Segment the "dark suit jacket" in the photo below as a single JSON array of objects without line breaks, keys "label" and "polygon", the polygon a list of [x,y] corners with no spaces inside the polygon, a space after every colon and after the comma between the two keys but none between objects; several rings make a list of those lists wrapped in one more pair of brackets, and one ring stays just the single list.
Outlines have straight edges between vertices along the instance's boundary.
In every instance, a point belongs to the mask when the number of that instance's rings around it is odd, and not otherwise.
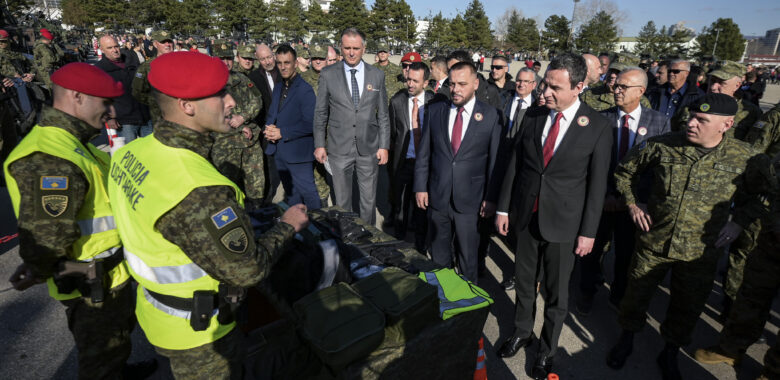
[{"label": "dark suit jacket", "polygon": [[[390,102],[389,109],[390,133],[390,173],[394,173],[397,169],[399,164],[404,160],[411,139],[409,113],[409,96],[407,90],[401,90],[394,95]],[[425,104],[420,106],[427,105],[434,95],[431,91],[425,91]],[[419,127],[423,127],[422,120]],[[424,116],[427,109],[422,112]]]},{"label": "dark suit jacket", "polygon": [[[594,238],[597,232],[606,191],[612,142],[612,132],[609,121],[584,103],[581,103],[556,152],[546,168],[544,168],[542,134],[550,110],[545,107],[536,108],[526,113],[508,165],[496,211],[509,212],[510,222],[518,232],[527,227],[531,220],[534,204],[537,197],[539,201],[538,224],[543,239],[549,242],[573,242],[579,235]],[[578,119],[586,117],[588,122],[583,126],[578,125]]]},{"label": "dark suit jacket", "polygon": [[429,206],[438,210],[447,210],[451,203],[457,212],[474,214],[479,212],[482,201],[495,202],[498,188],[495,178],[496,159],[498,154],[501,134],[501,117],[498,110],[491,106],[477,100],[458,153],[454,156],[448,130],[449,117],[451,102],[430,103],[425,111],[421,141],[415,164],[414,192],[429,192]]},{"label": "dark suit jacket", "polygon": [[[671,132],[670,119],[661,113],[642,106],[637,131],[633,144],[630,148],[640,145],[649,138]],[[614,172],[618,163],[617,156],[619,147],[618,144],[618,132],[619,134],[618,122],[619,116],[618,107],[613,107],[601,112],[611,123],[613,134],[613,143],[608,178],[608,184],[607,193],[620,198],[620,193],[616,190],[614,176]],[[652,181],[652,177],[651,173],[646,173],[641,179],[639,189],[639,200],[643,202],[647,199]],[[646,133],[642,136],[641,131],[645,127]]]},{"label": "dark suit jacket", "polygon": [[[255,119],[258,125],[263,126],[266,124],[266,118],[271,102],[271,96],[272,94],[265,71],[262,67],[261,67],[249,73],[248,76],[260,91],[263,102],[263,108]],[[271,73],[271,75],[276,85],[281,81],[281,75],[275,66]]]},{"label": "dark suit jacket", "polygon": [[[687,85],[688,85],[677,107],[677,111],[678,111],[697,100],[701,96],[705,94],[703,90],[696,86],[695,82],[688,81]],[[667,92],[670,85],[668,82],[663,85],[656,88],[646,94],[646,96],[650,102],[653,109],[658,110],[660,106],[661,98],[665,92]]]},{"label": "dark suit jacket", "polygon": [[[503,112],[502,103],[503,101],[498,88],[494,84],[490,83],[480,74],[478,74],[479,84],[475,94],[477,100],[497,108],[501,112]],[[450,82],[448,77],[437,92],[433,100],[434,102],[445,101],[451,101]]]},{"label": "dark suit jacket", "polygon": [[313,151],[314,151],[313,130],[312,126],[316,97],[311,86],[296,73],[291,84],[286,98],[280,110],[279,106],[283,84],[275,85],[267,118],[267,124],[273,124],[280,128],[282,137],[277,143],[269,143],[265,151],[266,155],[275,155],[277,159],[281,159],[286,162],[293,163],[309,162],[314,160]]},{"label": "dark suit jacket", "polygon": [[510,138],[514,138],[517,134],[522,124],[523,117],[528,110],[535,107],[536,101],[536,97],[532,94],[532,102],[529,108],[516,110],[517,114],[516,120],[512,123],[511,130],[509,126],[511,115],[511,110],[516,91],[512,90],[512,92],[508,91],[504,94],[505,100],[502,107],[503,115],[503,123],[506,128],[504,129],[505,137]]}]

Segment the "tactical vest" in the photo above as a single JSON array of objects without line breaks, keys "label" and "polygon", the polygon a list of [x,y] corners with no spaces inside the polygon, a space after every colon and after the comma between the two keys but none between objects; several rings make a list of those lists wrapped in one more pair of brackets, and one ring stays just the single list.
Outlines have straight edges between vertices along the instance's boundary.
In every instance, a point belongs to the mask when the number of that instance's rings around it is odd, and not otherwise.
[{"label": "tactical vest", "polygon": [[[81,236],[72,244],[69,259],[86,262],[111,256],[122,248],[106,190],[109,156],[89,143],[85,146],[71,133],[61,128],[36,125],[31,131],[10,154],[3,167],[15,214],[19,217],[20,195],[17,183],[10,173],[9,168],[12,163],[37,152],[45,153],[71,162],[82,170],[89,186],[83,205],[76,215],[76,219],[81,231]],[[108,272],[111,281],[109,288],[113,288],[127,281],[129,276],[125,263],[123,262]],[[58,300],[64,300],[82,297],[78,290],[68,293],[60,293],[52,278],[48,278],[47,283],[50,296]]]},{"label": "tactical vest", "polygon": [[211,291],[218,293],[220,282],[210,276],[187,256],[178,246],[165,239],[155,225],[160,218],[179,203],[196,188],[210,186],[229,186],[234,189],[238,203],[243,205],[244,195],[235,184],[220,174],[209,161],[190,150],[170,147],[161,143],[152,135],[136,140],[117,151],[112,158],[108,189],[120,234],[125,242],[125,255],[131,275],[139,283],[136,308],[137,319],[151,344],[158,347],[175,350],[189,349],[218,340],[234,328],[235,323],[220,324],[217,320],[218,310],[214,307],[207,328],[196,332],[190,324],[191,311],[171,307],[154,298],[150,291],[165,296],[192,298],[196,291]]},{"label": "tactical vest", "polygon": [[430,272],[419,272],[419,278],[428,283],[437,287],[438,295],[440,302],[440,307],[439,307],[441,318],[445,320],[461,313],[486,307],[493,303],[487,292],[455,273],[453,269],[440,269]]}]

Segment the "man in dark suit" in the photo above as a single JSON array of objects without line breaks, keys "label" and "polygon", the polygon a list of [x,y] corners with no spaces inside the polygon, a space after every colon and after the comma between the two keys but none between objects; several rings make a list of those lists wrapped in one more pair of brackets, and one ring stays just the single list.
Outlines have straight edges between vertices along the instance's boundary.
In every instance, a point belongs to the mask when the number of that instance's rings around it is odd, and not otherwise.
[{"label": "man in dark suit", "polygon": [[415,226],[415,245],[418,251],[425,252],[425,243],[427,231],[427,218],[424,210],[416,206],[413,191],[416,151],[420,144],[422,124],[426,106],[433,97],[433,93],[429,91],[423,91],[431,72],[423,62],[414,62],[409,67],[405,91],[400,91],[391,99],[389,109],[391,152],[389,165],[392,190],[391,197],[393,224],[396,238],[404,240],[410,220],[410,206],[414,205],[411,215]]},{"label": "man in dark suit", "polygon": [[537,282],[537,274],[541,275],[546,296],[543,326],[540,345],[531,376],[543,380],[552,369],[552,362],[564,320],[567,314],[569,280],[576,256],[584,256],[592,251],[606,191],[612,141],[611,125],[609,121],[578,99],[587,70],[584,59],[578,55],[566,53],[558,56],[548,66],[544,80],[547,87],[544,93],[547,109],[539,108],[526,113],[504,179],[497,209],[496,226],[500,234],[507,235],[510,223],[516,233],[515,274],[516,296],[515,332],[499,349],[498,356],[510,357],[532,342]]},{"label": "man in dark suit", "polygon": [[[577,311],[587,316],[591,309],[594,295],[603,281],[601,270],[601,259],[605,246],[614,239],[613,249],[615,254],[614,279],[610,287],[609,302],[618,309],[626,288],[628,267],[634,247],[635,228],[624,201],[615,187],[613,175],[616,166],[633,146],[639,145],[651,137],[670,132],[670,123],[669,118],[654,110],[641,106],[639,102],[646,89],[648,80],[645,71],[637,67],[630,67],[625,69],[618,75],[615,86],[614,98],[617,106],[601,112],[611,123],[614,141],[609,168],[607,192],[598,232],[592,253],[582,258],[580,267],[581,273],[580,287],[581,293],[577,303]],[[651,178],[643,179],[640,188],[640,196],[646,195],[649,190],[646,185],[650,184]],[[646,199],[642,198],[640,203],[645,203]]]},{"label": "man in dark suit", "polygon": [[326,67],[321,71],[314,118],[314,157],[321,163],[328,162],[331,168],[336,204],[347,210],[352,210],[352,196],[353,172],[356,172],[360,194],[360,217],[372,226],[375,222],[375,213],[378,167],[387,163],[390,143],[390,132],[384,71],[365,63],[362,59],[366,44],[365,35],[356,29],[348,28],[341,33],[341,47],[345,62]]},{"label": "man in dark suit", "polygon": [[274,89],[263,136],[269,141],[266,151],[267,156],[274,156],[276,165],[285,192],[287,204],[304,203],[308,209],[317,209],[321,207],[320,198],[314,183],[313,168],[314,158],[312,154],[314,149],[312,124],[316,97],[311,86],[298,75],[295,69],[297,57],[296,51],[288,45],[280,45],[276,51],[276,62],[283,80]]},{"label": "man in dark suit", "polygon": [[446,90],[448,94],[449,88],[445,88],[444,84],[447,79],[448,71],[446,56],[436,55],[431,61],[430,71],[431,73],[431,78],[429,82],[429,89],[435,94],[444,93]]},{"label": "man in dark suit", "polygon": [[668,73],[668,81],[664,84],[657,87],[647,95],[653,109],[661,113],[670,118],[672,118],[678,110],[683,108],[694,102],[700,97],[704,95],[704,91],[697,87],[695,81],[688,81],[688,76],[692,67],[689,62],[684,60],[674,60],[669,64]]},{"label": "man in dark suit", "polygon": [[[501,110],[502,104],[502,99],[498,88],[493,84],[488,82],[482,75],[478,73],[479,86],[476,91],[475,95],[478,100]],[[472,62],[468,52],[461,50],[457,50],[450,53],[446,59],[448,71],[456,64],[460,62]],[[451,88],[449,78],[444,81],[442,85],[436,93],[433,101],[442,101],[451,100]]]},{"label": "man in dark suit", "polygon": [[[259,68],[249,73],[248,76],[259,90],[260,90],[263,104],[262,108],[255,120],[258,125],[265,125],[267,116],[271,102],[271,96],[275,87],[281,80],[281,76],[276,66],[276,62],[272,50],[265,44],[258,44],[255,54],[260,64]],[[280,182],[278,171],[275,162],[274,157],[266,154],[264,162],[265,178],[266,178],[265,189],[265,202],[271,202],[275,195]],[[261,141],[264,152],[266,152],[269,141],[264,138]]]},{"label": "man in dark suit", "polygon": [[502,108],[506,129],[504,134],[505,138],[513,139],[517,134],[526,111],[535,104],[534,90],[537,85],[535,72],[529,68],[521,68],[516,75],[515,88],[511,93],[505,95],[506,100]]},{"label": "man in dark suit", "polygon": [[415,166],[414,188],[418,207],[425,209],[430,205],[431,253],[434,263],[449,267],[452,263],[453,229],[460,271],[469,280],[476,283],[478,279],[478,248],[480,240],[478,219],[493,216],[498,187],[495,183],[495,165],[501,137],[501,117],[498,110],[476,99],[475,92],[480,83],[472,62],[460,62],[450,67],[449,80],[451,87],[452,101],[431,103],[426,110],[423,125],[422,136]]}]

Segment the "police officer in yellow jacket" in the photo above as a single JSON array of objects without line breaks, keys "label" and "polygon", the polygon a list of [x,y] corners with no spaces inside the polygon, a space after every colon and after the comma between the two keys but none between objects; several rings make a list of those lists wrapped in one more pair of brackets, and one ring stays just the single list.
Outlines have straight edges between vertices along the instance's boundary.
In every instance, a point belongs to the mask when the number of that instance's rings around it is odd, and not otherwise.
[{"label": "police officer in yellow jacket", "polygon": [[209,132],[225,133],[231,130],[230,119],[235,102],[225,90],[229,72],[221,60],[195,52],[173,52],[152,61],[148,78],[164,118],[156,122],[153,135],[135,140],[118,151],[112,158],[108,188],[120,235],[125,243],[125,255],[131,275],[138,281],[136,315],[145,335],[159,353],[169,358],[175,378],[241,378],[243,366],[242,336],[235,323],[232,313],[241,288],[254,285],[268,276],[271,267],[293,235],[309,223],[303,205],[292,206],[281,218],[281,222],[257,239],[243,209],[244,195],[235,184],[218,172],[209,161],[209,152],[214,141]]},{"label": "police officer in yellow jacket", "polygon": [[[46,280],[50,295],[65,304],[68,323],[77,347],[79,379],[123,378],[125,363],[131,352],[130,334],[135,324],[132,289],[126,265],[122,258],[122,249],[106,190],[109,156],[89,143],[112,112],[112,98],[122,95],[122,85],[101,70],[85,63],[72,63],[51,74],[54,107],[44,106],[40,121],[10,154],[3,167],[19,230],[19,252],[24,263],[9,280],[17,290],[22,290]],[[155,362],[147,362],[142,369],[146,376],[156,368]]]}]

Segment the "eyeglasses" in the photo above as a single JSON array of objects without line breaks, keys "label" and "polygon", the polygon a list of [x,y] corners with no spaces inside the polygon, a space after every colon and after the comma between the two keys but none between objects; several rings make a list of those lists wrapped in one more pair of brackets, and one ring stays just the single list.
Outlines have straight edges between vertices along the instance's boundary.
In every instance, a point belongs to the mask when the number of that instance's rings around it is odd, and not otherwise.
[{"label": "eyeglasses", "polygon": [[411,63],[402,63],[402,67],[405,69],[410,67],[411,65]]},{"label": "eyeglasses", "polygon": [[506,68],[506,66],[502,65],[491,65],[490,69],[491,68],[493,70],[500,70]]},{"label": "eyeglasses", "polygon": [[527,84],[525,85],[531,84],[535,82],[535,80],[523,80],[519,79],[515,82],[522,84]]},{"label": "eyeglasses", "polygon": [[668,72],[676,75],[684,71],[686,72],[689,70],[673,69],[669,69]]},{"label": "eyeglasses", "polygon": [[633,85],[631,86],[623,84],[616,84],[615,86],[615,90],[619,90],[618,89],[622,92],[624,92],[628,90],[629,88],[638,87],[644,87],[640,85]]}]

